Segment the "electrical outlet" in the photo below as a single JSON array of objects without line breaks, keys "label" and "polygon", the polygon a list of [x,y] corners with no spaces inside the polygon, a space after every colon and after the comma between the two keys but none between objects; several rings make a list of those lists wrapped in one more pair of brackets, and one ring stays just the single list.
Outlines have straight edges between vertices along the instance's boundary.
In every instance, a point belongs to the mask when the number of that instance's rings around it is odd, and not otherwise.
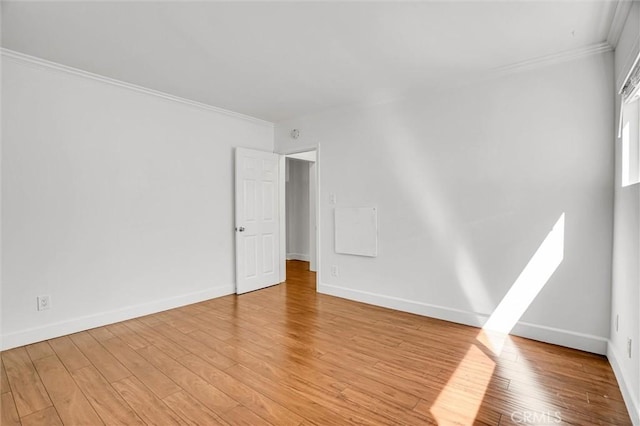
[{"label": "electrical outlet", "polygon": [[331,276],[334,277],[338,277],[338,266],[336,265],[332,265],[331,268]]},{"label": "electrical outlet", "polygon": [[616,317],[615,328],[617,333],[619,330],[619,314],[617,314]]},{"label": "electrical outlet", "polygon": [[335,205],[337,202],[337,198],[335,193],[330,193],[329,200],[330,198],[330,204]]},{"label": "electrical outlet", "polygon": [[631,358],[632,356],[632,339],[630,338],[628,338],[627,345],[627,349],[628,357]]},{"label": "electrical outlet", "polygon": [[37,299],[37,310],[40,311],[46,310],[50,309],[50,303],[51,305],[50,296],[48,295],[44,295],[42,296],[38,296]]}]

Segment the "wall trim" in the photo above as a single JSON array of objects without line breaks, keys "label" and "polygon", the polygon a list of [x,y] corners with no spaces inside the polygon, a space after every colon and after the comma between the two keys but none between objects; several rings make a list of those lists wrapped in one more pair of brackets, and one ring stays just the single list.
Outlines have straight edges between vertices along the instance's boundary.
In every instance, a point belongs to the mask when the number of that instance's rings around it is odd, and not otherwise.
[{"label": "wall trim", "polygon": [[295,253],[287,253],[286,258],[288,260],[296,260],[309,262],[311,257],[307,254]]},{"label": "wall trim", "polygon": [[[489,315],[415,301],[332,285],[321,282],[318,287],[318,292],[329,295],[415,314],[448,321],[476,327],[481,327],[489,317]],[[510,334],[535,340],[603,355],[607,353],[607,339],[597,336],[524,322],[519,322],[514,328]]]},{"label": "wall trim", "polygon": [[[43,68],[64,72],[115,86],[205,110],[215,112],[232,117],[275,128],[275,123],[207,104],[176,96],[163,92],[86,71],[5,48],[0,48],[0,56],[19,62]],[[519,72],[569,61],[596,54],[613,51],[613,45],[607,41],[582,48],[574,49],[550,55],[543,56],[491,69],[486,73],[485,78],[490,78]],[[392,102],[407,98],[406,94],[379,101],[357,103],[347,106],[370,106]],[[629,1],[621,0],[616,8],[616,17],[620,8],[620,14],[624,13],[624,7],[629,7],[626,13],[628,15],[631,5],[621,7],[620,3],[632,3]],[[622,21],[620,32],[626,19],[626,14]]]},{"label": "wall trim", "polygon": [[3,345],[0,349],[5,350],[90,329],[175,308],[235,293],[235,284],[229,284],[178,296],[130,306],[123,308],[89,315],[29,329],[3,335],[2,340]]},{"label": "wall trim", "polygon": [[[437,88],[431,88],[415,93],[404,93],[373,100],[365,100],[327,108],[312,112],[304,113],[294,119],[304,121],[306,117],[320,116],[326,113],[338,111],[348,111],[356,109],[363,109],[410,100],[421,99],[430,94],[447,92],[453,90],[457,90],[494,79],[550,66],[584,58],[590,56],[614,51],[607,41],[589,46],[540,57],[485,70],[480,70],[474,75],[462,80],[446,80],[441,82]],[[288,125],[294,118],[289,118],[278,123]]]},{"label": "wall trim", "polygon": [[615,2],[615,9],[611,20],[608,34],[606,39],[608,44],[614,49],[616,48],[621,36],[625,24],[633,3],[629,0],[619,0]]},{"label": "wall trim", "polygon": [[638,406],[638,401],[637,397],[634,393],[632,388],[626,381],[619,361],[620,357],[615,348],[614,344],[609,339],[608,343],[606,355],[612,368],[622,394],[626,406],[632,421],[633,425],[640,425],[640,406]]},{"label": "wall trim", "polygon": [[81,77],[144,94],[204,110],[214,112],[231,117],[274,128],[275,124],[271,122],[243,114],[207,104],[191,100],[134,84],[111,78],[65,65],[4,48],[0,48],[0,53],[3,59],[9,59],[21,63],[47,69],[66,73]]},{"label": "wall trim", "polygon": [[580,48],[574,49],[530,59],[495,68],[490,71],[490,75],[500,76],[538,68],[562,63],[597,54],[613,51],[612,46],[607,42],[603,42]]}]

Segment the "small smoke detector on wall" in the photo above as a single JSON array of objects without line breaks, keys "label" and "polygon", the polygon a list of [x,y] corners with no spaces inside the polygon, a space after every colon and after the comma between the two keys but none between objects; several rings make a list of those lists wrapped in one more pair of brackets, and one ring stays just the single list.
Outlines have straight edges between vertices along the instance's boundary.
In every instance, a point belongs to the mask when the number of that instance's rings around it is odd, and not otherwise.
[{"label": "small smoke detector on wall", "polygon": [[292,129],[290,133],[291,138],[296,139],[298,139],[300,134],[300,133],[299,129]]}]

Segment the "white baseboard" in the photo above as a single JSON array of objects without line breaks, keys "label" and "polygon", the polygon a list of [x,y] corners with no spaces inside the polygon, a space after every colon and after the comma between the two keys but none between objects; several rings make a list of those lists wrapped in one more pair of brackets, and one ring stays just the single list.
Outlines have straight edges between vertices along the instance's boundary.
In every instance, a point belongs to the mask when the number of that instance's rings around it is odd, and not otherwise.
[{"label": "white baseboard", "polygon": [[640,425],[640,406],[638,406],[638,400],[633,390],[627,382],[624,375],[619,361],[620,357],[615,349],[613,344],[609,341],[606,355],[613,370],[615,375],[625,403],[633,424],[637,426]]},{"label": "white baseboard", "polygon": [[[318,292],[365,303],[434,318],[476,327],[482,327],[490,315],[477,313],[389,296],[321,283],[318,287]],[[603,355],[607,353],[607,339],[597,336],[523,322],[518,322],[510,334],[558,345]]]},{"label": "white baseboard", "polygon": [[294,253],[287,253],[286,258],[288,259],[286,260],[291,260],[310,261],[310,257],[308,254]]},{"label": "white baseboard", "polygon": [[2,350],[5,350],[53,338],[102,326],[175,308],[235,293],[235,284],[230,284],[179,296],[126,307],[119,309],[67,320],[43,326],[2,335]]},{"label": "white baseboard", "polygon": [[603,337],[552,327],[520,321],[514,327],[510,334],[548,343],[580,350],[601,355],[606,355],[608,343],[607,339]]}]

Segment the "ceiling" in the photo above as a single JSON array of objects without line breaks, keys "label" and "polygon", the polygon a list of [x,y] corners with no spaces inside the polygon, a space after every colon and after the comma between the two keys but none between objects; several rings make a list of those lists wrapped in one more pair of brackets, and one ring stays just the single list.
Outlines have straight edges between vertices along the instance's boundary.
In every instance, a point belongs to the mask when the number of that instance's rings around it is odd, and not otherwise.
[{"label": "ceiling", "polygon": [[523,61],[600,44],[607,40],[617,3],[613,1],[541,1],[307,2],[208,2],[174,1],[112,2],[84,1],[60,2],[2,1],[2,47],[137,85],[274,122],[346,104],[378,101],[441,87]]}]

